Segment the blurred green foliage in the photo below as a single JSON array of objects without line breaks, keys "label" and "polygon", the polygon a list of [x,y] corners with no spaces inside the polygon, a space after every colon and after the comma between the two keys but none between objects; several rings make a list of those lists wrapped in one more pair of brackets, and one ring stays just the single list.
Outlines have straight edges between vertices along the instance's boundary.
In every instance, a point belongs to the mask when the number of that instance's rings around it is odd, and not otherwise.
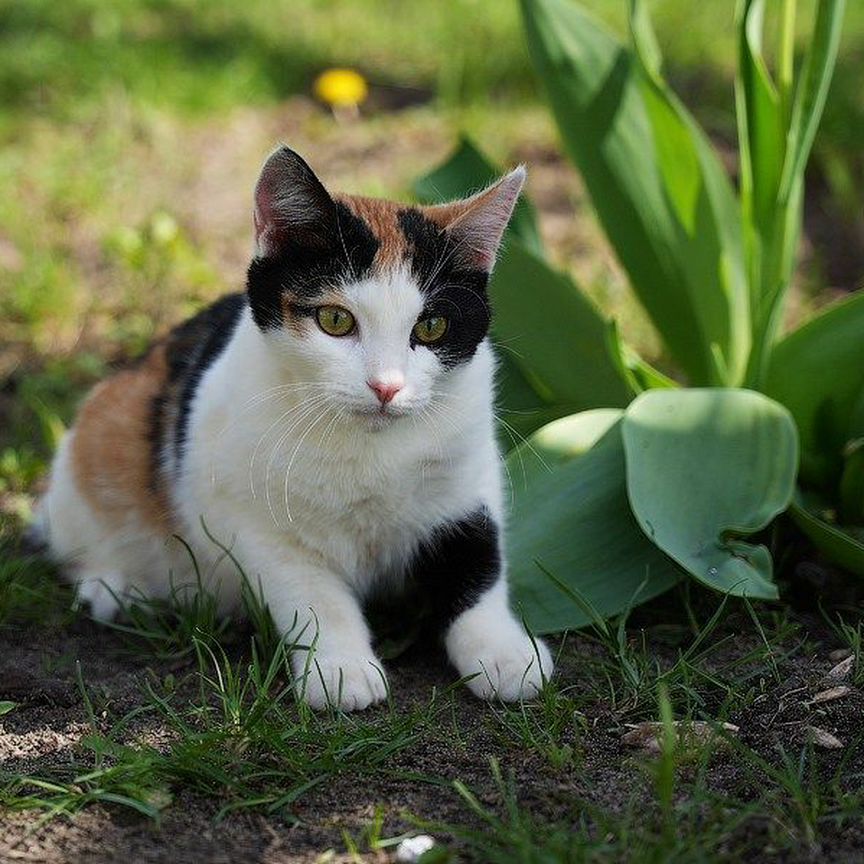
[{"label": "blurred green foliage", "polygon": [[[0,100],[7,125],[23,112],[66,117],[117,92],[132,96],[132,101],[174,107],[183,112],[217,110],[234,105],[266,102],[305,90],[318,70],[333,65],[356,65],[375,83],[433,89],[445,104],[484,103],[492,95],[507,99],[534,98],[535,87],[521,32],[517,4],[498,0],[449,0],[445,3],[405,3],[400,0],[294,0],[290,2],[199,0],[0,0]],[[685,0],[654,0],[649,6],[675,79],[690,79],[692,89],[715,91],[729,86],[734,70],[735,41],[731,3],[694,4]],[[846,97],[831,99],[861,114],[864,71],[852,61],[834,86]],[[847,18],[844,51],[853,60],[864,52],[864,8],[852,3]],[[616,0],[588,0],[584,6],[619,28],[626,22],[626,3]],[[860,140],[847,123],[836,123],[836,134],[851,145]],[[814,0],[799,0],[803,34]],[[707,112],[718,111],[716,102],[701,107]]]}]

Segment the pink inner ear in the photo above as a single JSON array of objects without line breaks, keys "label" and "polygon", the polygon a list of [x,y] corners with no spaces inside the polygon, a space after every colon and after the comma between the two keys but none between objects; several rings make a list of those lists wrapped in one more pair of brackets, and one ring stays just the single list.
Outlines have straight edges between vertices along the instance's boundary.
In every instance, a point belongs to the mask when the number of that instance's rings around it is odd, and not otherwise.
[{"label": "pink inner ear", "polygon": [[502,237],[511,217],[526,176],[524,167],[520,166],[491,187],[475,196],[455,205],[455,219],[446,227],[460,245],[465,262],[475,268],[491,271],[494,265]]},{"label": "pink inner ear", "polygon": [[256,190],[253,217],[256,244],[262,249],[271,238],[276,226],[276,215],[273,207],[274,197],[271,190],[260,184]]},{"label": "pink inner ear", "polygon": [[471,256],[471,265],[479,269],[491,271],[494,265],[497,255],[497,251],[493,253],[485,249],[483,250],[475,250]]},{"label": "pink inner ear", "polygon": [[285,223],[286,219],[278,213],[277,202],[277,195],[275,187],[280,180],[284,183],[288,181],[273,175],[277,172],[268,172],[265,165],[265,170],[260,178],[255,190],[253,216],[256,246],[262,253],[273,252],[278,244],[278,238],[280,223]]},{"label": "pink inner ear", "polygon": [[327,191],[303,159],[287,147],[280,147],[269,156],[264,165],[255,188],[253,217],[257,249],[262,254],[274,254],[288,237],[305,242],[319,244],[332,233],[335,206]]}]

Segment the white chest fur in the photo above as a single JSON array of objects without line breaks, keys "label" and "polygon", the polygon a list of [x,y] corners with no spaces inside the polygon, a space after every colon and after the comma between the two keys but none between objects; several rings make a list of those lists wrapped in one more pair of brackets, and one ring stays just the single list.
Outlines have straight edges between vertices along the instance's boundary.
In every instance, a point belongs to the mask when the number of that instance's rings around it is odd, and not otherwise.
[{"label": "white chest fur", "polygon": [[500,469],[493,433],[491,352],[485,342],[472,360],[447,383],[451,389],[429,414],[399,418],[375,429],[365,419],[348,417],[305,395],[303,382],[291,382],[290,370],[280,369],[254,324],[244,316],[230,345],[202,380],[193,408],[183,473],[177,485],[177,504],[189,529],[194,532],[202,517],[222,543],[243,535],[254,525],[256,537],[266,533],[270,542],[296,548],[319,558],[363,594],[377,579],[391,577],[438,524],[460,518],[484,503],[500,519]]}]

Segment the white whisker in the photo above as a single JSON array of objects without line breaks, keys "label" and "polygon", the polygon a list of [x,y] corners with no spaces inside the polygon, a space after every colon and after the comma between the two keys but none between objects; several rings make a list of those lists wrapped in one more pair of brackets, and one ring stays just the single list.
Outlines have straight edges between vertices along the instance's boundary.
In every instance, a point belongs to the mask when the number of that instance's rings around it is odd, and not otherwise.
[{"label": "white whisker", "polygon": [[327,398],[327,394],[319,394],[311,399],[294,405],[287,411],[282,414],[270,424],[263,434],[259,438],[251,454],[248,471],[251,495],[254,501],[257,497],[255,488],[254,475],[254,468],[257,457],[261,447],[267,437],[272,431],[277,426],[296,412],[303,412],[311,406],[316,406]]},{"label": "white whisker", "polygon": [[290,458],[285,472],[284,491],[284,500],[286,512],[286,516],[289,523],[294,521],[290,513],[289,502],[289,480],[291,469],[304,441],[313,428],[323,419],[332,407],[331,405],[326,405],[316,418],[307,428],[302,434],[298,440]]},{"label": "white whisker", "polygon": [[264,483],[265,489],[265,499],[272,519],[276,527],[280,527],[273,505],[270,478],[276,457],[282,446],[289,438],[293,430],[310,417],[315,415],[315,419],[305,431],[303,435],[327,412],[329,406],[325,400],[324,404],[320,402],[310,407],[300,417],[295,419],[281,435],[273,447],[266,466]]}]

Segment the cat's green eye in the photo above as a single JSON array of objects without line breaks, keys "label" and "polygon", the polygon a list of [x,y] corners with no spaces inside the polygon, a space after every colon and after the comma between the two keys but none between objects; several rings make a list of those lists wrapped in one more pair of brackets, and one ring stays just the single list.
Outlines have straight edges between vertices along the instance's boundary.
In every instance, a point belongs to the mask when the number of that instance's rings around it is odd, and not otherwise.
[{"label": "cat's green eye", "polygon": [[316,319],[319,326],[324,332],[331,336],[338,337],[349,335],[355,328],[355,318],[349,311],[341,307],[333,305],[319,307],[316,311]]},{"label": "cat's green eye", "polygon": [[422,320],[417,323],[414,328],[414,335],[418,342],[425,344],[431,344],[437,342],[446,334],[448,327],[448,322],[447,318],[439,316],[433,316]]}]

